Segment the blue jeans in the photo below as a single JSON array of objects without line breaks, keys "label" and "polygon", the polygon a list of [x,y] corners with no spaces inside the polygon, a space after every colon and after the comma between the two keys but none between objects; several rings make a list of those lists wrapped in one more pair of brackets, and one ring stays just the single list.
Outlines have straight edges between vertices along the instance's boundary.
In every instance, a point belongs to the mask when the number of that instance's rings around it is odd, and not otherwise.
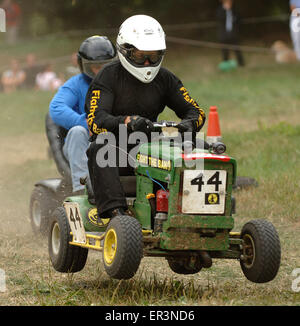
[{"label": "blue jeans", "polygon": [[65,140],[65,143],[63,147],[63,152],[70,165],[71,172],[72,178],[72,182],[73,192],[78,191],[84,189],[84,185],[80,185],[80,178],[85,177],[89,175],[87,161],[87,157],[86,152],[90,144],[89,139],[89,133],[87,129],[81,126],[76,126],[70,129]]}]

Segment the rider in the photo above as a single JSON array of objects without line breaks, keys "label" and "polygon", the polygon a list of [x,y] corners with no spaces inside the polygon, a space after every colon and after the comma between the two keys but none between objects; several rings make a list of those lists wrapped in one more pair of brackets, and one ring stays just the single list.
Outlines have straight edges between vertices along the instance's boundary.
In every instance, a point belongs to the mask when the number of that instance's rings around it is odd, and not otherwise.
[{"label": "rider", "polygon": [[86,114],[84,109],[85,99],[89,86],[93,79],[101,69],[104,64],[114,59],[116,55],[116,51],[114,46],[108,38],[104,36],[92,36],[83,41],[77,54],[78,63],[81,73],[69,79],[58,91],[50,103],[50,115],[54,123],[64,128],[68,131],[63,148],[63,154],[68,161],[70,166],[72,179],[72,185],[74,194],[81,193],[84,187],[80,182],[80,178],[88,175],[86,151],[89,145],[89,132],[86,119]]},{"label": "rider", "polygon": [[[153,129],[153,123],[166,106],[174,110],[177,116],[182,120],[179,125],[179,131],[198,132],[202,127],[205,121],[205,114],[196,101],[191,98],[187,90],[176,76],[161,66],[166,49],[165,34],[160,24],[151,17],[143,15],[136,15],[127,19],[120,27],[116,44],[119,59],[105,66],[92,82],[89,89],[86,100],[86,110],[88,117],[88,124],[94,140],[87,151],[89,171],[94,192],[98,214],[102,217],[113,217],[117,215],[123,215],[127,209],[125,194],[120,181],[120,175],[123,171],[117,166],[99,166],[99,150],[104,146],[99,139],[109,132],[117,136],[121,124],[126,126],[129,134],[136,131],[144,132],[148,135]],[[133,173],[133,169],[128,167],[126,172]],[[110,146],[106,142],[105,146]]]}]

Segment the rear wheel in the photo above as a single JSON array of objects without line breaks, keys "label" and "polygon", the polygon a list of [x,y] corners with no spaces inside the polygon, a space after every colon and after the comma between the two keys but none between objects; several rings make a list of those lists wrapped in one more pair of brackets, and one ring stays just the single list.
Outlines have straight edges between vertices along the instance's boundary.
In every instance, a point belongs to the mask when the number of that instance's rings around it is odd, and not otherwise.
[{"label": "rear wheel", "polygon": [[31,195],[30,202],[30,220],[32,228],[35,234],[39,234],[46,235],[48,231],[50,217],[53,211],[57,206],[58,201],[56,199],[52,191],[49,190],[44,187],[40,186],[36,186],[33,191]]},{"label": "rear wheel", "polygon": [[106,272],[111,277],[117,279],[128,279],[134,276],[140,264],[143,249],[141,225],[136,219],[130,216],[123,215],[114,217],[110,222],[107,228],[104,240],[103,251],[103,261]]},{"label": "rear wheel", "polygon": [[269,222],[265,220],[252,220],[244,225],[241,234],[243,242],[242,256],[240,262],[242,270],[247,279],[256,283],[264,283],[273,280],[277,274],[280,266],[281,254],[281,248],[278,234],[274,226]]},{"label": "rear wheel", "polygon": [[77,246],[71,245],[69,243],[71,240],[70,229],[68,219],[64,208],[59,206],[54,212],[51,218],[50,223],[49,233],[48,240],[48,247],[50,259],[53,266],[56,271],[63,272],[67,272],[74,273],[79,271],[83,269],[86,263],[87,258],[88,254],[88,249]]}]

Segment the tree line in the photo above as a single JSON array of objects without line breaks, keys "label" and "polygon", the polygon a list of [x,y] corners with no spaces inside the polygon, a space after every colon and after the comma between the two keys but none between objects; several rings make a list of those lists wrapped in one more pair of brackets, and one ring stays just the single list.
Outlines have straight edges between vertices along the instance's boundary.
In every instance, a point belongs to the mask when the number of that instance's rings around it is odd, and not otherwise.
[{"label": "tree line", "polygon": [[[21,33],[24,35],[33,36],[63,31],[105,28],[110,28],[119,26],[122,21],[133,14],[147,14],[153,16],[163,24],[180,24],[214,20],[216,8],[219,4],[219,0],[62,0],[17,0],[22,9],[23,17]],[[252,0],[234,0],[242,17],[260,17],[288,13],[289,7],[289,0],[274,0],[270,1]]]}]

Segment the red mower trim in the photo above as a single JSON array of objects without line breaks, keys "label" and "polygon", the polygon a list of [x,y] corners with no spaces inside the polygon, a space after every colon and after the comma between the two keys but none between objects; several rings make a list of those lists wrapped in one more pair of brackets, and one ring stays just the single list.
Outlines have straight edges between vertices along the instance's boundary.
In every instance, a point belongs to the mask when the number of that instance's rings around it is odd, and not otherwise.
[{"label": "red mower trim", "polygon": [[182,154],[182,158],[185,160],[190,160],[203,159],[216,160],[226,162],[228,162],[232,159],[228,156],[224,155],[218,155],[207,153],[194,153],[190,154]]}]

